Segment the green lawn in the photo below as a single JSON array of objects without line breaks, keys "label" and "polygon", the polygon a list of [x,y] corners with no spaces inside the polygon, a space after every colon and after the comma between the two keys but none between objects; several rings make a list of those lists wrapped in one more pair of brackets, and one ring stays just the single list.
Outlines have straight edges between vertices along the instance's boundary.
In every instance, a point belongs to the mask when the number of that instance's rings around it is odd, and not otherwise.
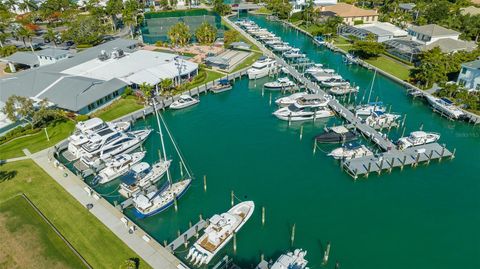
[{"label": "green lawn", "polygon": [[409,79],[410,70],[411,68],[392,59],[388,58],[385,56],[381,55],[375,59],[369,59],[365,61],[369,63],[371,63],[370,64],[379,68],[405,81]]},{"label": "green lawn", "polygon": [[[71,196],[47,174],[31,160],[12,162],[0,165],[0,201],[4,201],[21,193],[25,193],[53,224],[60,232],[87,261],[94,268],[118,268],[125,260],[137,257],[137,255],[117,237],[82,205]],[[140,268],[149,268],[148,264],[140,259]],[[45,268],[55,268],[53,267],[42,267]]]},{"label": "green lawn", "polygon": [[340,36],[336,36],[338,37],[333,38],[333,44],[343,50],[348,52],[353,46],[353,44],[348,40]]},{"label": "green lawn", "polygon": [[0,146],[0,160],[23,156],[25,155],[22,150],[26,148],[32,153],[39,151],[52,146],[56,144],[70,135],[74,128],[75,124],[73,121],[67,120],[62,122],[58,122],[47,127],[47,131],[50,139],[48,142],[45,132],[41,131],[35,134],[17,139],[6,143]]},{"label": "green lawn", "polygon": [[80,259],[55,232],[47,223],[22,196],[16,196],[0,204],[0,241],[0,249],[4,252],[0,256],[0,267],[5,268],[87,268]]},{"label": "green lawn", "polygon": [[106,121],[111,121],[125,115],[140,109],[144,107],[143,104],[138,101],[137,97],[133,96],[128,96],[125,98],[121,98],[115,101],[111,104],[106,107],[99,110],[95,112],[92,116],[94,117],[98,117]]},{"label": "green lawn", "polygon": [[272,13],[273,12],[265,7],[260,7],[260,8],[252,12],[254,14],[267,15],[271,15]]},{"label": "green lawn", "polygon": [[[214,81],[226,75],[223,74],[215,71],[209,70],[204,70],[206,69],[199,71],[201,72],[206,72],[206,75],[204,79],[202,80],[197,81],[194,83],[190,84],[187,88],[187,90],[193,89],[197,87],[205,84],[211,81]],[[201,75],[200,73],[199,75]]]},{"label": "green lawn", "polygon": [[247,67],[251,65],[256,61],[262,56],[262,54],[257,52],[254,52],[253,54],[248,57],[241,63],[234,68],[230,73],[232,73]]}]

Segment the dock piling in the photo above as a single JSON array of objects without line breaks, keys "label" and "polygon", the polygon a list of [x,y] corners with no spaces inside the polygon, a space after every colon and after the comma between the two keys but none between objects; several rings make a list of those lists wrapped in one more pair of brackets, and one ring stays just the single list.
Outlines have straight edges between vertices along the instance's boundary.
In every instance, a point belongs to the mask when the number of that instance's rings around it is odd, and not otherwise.
[{"label": "dock piling", "polygon": [[176,193],[174,195],[174,206],[175,212],[178,212],[178,201]]},{"label": "dock piling", "polygon": [[328,263],[330,248],[331,245],[329,241],[327,244],[327,245],[326,249],[324,253],[322,264],[322,265],[326,265]]},{"label": "dock piling", "polygon": [[233,208],[234,204],[234,192],[232,189],[231,194],[231,205]]},{"label": "dock piling", "polygon": [[269,104],[271,107],[272,103],[272,94],[270,91],[269,98]]},{"label": "dock piling", "polygon": [[291,246],[295,245],[294,244],[295,236],[296,224],[294,223],[292,227],[291,234]]},{"label": "dock piling", "polygon": [[303,124],[300,128],[300,140],[302,140],[303,134]]},{"label": "dock piling", "polygon": [[204,192],[208,191],[207,190],[207,178],[205,174],[203,178],[204,188]]},{"label": "dock piling", "polygon": [[262,209],[262,226],[266,225],[265,224],[265,212],[266,214],[265,210],[265,206],[263,206]]},{"label": "dock piling", "polygon": [[451,158],[451,159],[455,158],[456,150],[456,149],[455,147],[452,153]]},{"label": "dock piling", "polygon": [[237,239],[235,231],[233,234],[233,250],[235,256],[237,249]]},{"label": "dock piling", "polygon": [[317,141],[318,140],[314,139],[313,154],[314,155],[315,155],[317,146]]},{"label": "dock piling", "polygon": [[182,163],[180,160],[179,165],[181,178],[183,178],[183,168]]}]

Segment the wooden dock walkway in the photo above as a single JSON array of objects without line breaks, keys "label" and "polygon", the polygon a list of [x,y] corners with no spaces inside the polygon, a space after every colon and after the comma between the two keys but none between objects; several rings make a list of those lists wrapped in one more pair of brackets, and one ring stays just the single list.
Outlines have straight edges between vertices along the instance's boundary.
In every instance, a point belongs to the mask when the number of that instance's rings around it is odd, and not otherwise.
[{"label": "wooden dock walkway", "polygon": [[414,167],[421,163],[428,163],[433,160],[440,160],[443,158],[454,158],[455,150],[451,152],[443,145],[436,143],[429,144],[408,148],[402,151],[398,150],[391,150],[383,153],[377,156],[369,156],[352,159],[343,162],[342,166],[355,180],[361,175],[367,176],[374,171],[380,174],[384,171],[391,172],[393,168],[399,167],[401,170],[405,166],[410,166]]},{"label": "wooden dock walkway", "polygon": [[181,246],[183,245],[187,245],[190,238],[194,236],[198,238],[199,234],[199,232],[205,228],[207,226],[208,220],[203,220],[201,219],[200,221],[191,227],[177,238],[171,242],[171,243],[166,246],[166,249],[171,251],[172,253]]}]

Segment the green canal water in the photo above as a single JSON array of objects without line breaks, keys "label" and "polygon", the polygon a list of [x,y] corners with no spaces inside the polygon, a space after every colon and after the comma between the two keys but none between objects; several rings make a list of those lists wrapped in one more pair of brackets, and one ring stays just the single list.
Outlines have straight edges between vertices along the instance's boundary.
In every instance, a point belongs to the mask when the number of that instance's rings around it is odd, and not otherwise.
[{"label": "green canal water", "polygon": [[[179,202],[179,211],[175,212],[173,208],[155,216],[136,222],[160,242],[175,239],[178,230],[184,231],[189,225],[189,221],[196,222],[201,214],[205,217],[228,210],[230,206],[230,190],[241,200],[253,200],[256,205],[256,212],[237,236],[237,251],[234,255],[232,242],[222,251],[233,256],[243,268],[253,268],[263,253],[267,259],[275,259],[282,253],[295,247],[307,249],[310,268],[320,268],[325,245],[330,240],[332,248],[328,268],[334,268],[335,261],[339,261],[342,268],[388,268],[392,269],[417,268],[480,268],[480,177],[478,173],[480,166],[480,128],[463,123],[449,121],[432,112],[430,108],[420,100],[412,100],[406,96],[404,87],[378,74],[372,97],[392,105],[392,111],[407,115],[407,132],[416,130],[423,124],[424,130],[438,132],[442,135],[440,142],[458,150],[455,159],[394,171],[390,174],[375,175],[355,181],[340,169],[340,164],[319,150],[314,156],[312,150],[312,137],[321,132],[325,124],[332,124],[340,120],[333,118],[323,121],[288,124],[272,116],[275,106],[269,104],[269,93],[262,94],[262,84],[268,80],[249,81],[245,78],[236,82],[231,91],[216,95],[204,95],[197,106],[179,111],[165,111],[163,115],[195,177],[192,187]],[[370,86],[374,72],[355,66],[347,66],[343,64],[341,55],[315,46],[307,36],[258,16],[251,16],[258,24],[269,29],[306,53],[310,59],[335,69],[343,76],[361,87],[360,98]],[[153,133],[143,146],[148,152],[146,160],[152,162],[158,160],[159,136]],[[96,190],[109,196],[110,201],[118,200],[114,191],[118,181]],[[174,160],[173,169],[174,179],[179,177],[179,165],[171,144],[167,144],[167,150]],[[149,117],[144,121],[138,121],[135,127],[149,126],[156,129],[155,118]],[[296,225],[295,241],[291,247],[290,234],[292,224]],[[266,224],[261,223],[261,206],[266,207]],[[389,138],[399,138],[401,130],[390,131]],[[207,192],[203,188],[203,175],[207,175]],[[300,126],[304,127],[303,140],[299,138]],[[331,150],[333,146],[321,146],[323,151]],[[181,249],[178,256],[182,257],[187,254]],[[131,212],[127,210],[127,215],[133,218]]]}]

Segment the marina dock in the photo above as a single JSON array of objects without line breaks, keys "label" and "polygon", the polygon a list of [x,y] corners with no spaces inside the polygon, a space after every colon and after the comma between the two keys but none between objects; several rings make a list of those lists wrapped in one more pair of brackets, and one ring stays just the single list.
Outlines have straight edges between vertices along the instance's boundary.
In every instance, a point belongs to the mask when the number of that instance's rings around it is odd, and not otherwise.
[{"label": "marina dock", "polygon": [[177,238],[171,242],[171,243],[166,246],[166,249],[171,251],[172,253],[177,249],[183,245],[188,245],[188,240],[195,236],[197,239],[199,235],[199,232],[205,228],[207,226],[208,220],[202,220],[202,218],[199,222],[192,226],[186,231]]},{"label": "marina dock", "polygon": [[[403,151],[397,150],[395,145],[386,135],[376,129],[382,130],[385,126],[376,126],[372,127],[366,124],[358,117],[338,101],[334,99],[327,104],[338,115],[344,119],[355,129],[385,152],[380,154],[376,157],[366,157],[356,158],[343,163],[344,170],[355,179],[360,175],[367,175],[371,172],[376,172],[380,173],[384,170],[391,170],[395,167],[399,167],[403,168],[406,165],[416,165],[422,162],[429,162],[434,159],[440,159],[444,157],[454,157],[454,153],[437,143],[429,144],[410,148]],[[327,94],[320,86],[307,78],[290,64],[281,57],[275,54],[237,25],[233,23],[227,18],[229,24],[244,35],[264,52],[264,54],[275,59],[279,65],[286,69],[291,76],[294,77],[297,82],[302,84],[309,91],[323,96]],[[388,129],[392,127],[399,127],[398,122],[387,127]]]}]

